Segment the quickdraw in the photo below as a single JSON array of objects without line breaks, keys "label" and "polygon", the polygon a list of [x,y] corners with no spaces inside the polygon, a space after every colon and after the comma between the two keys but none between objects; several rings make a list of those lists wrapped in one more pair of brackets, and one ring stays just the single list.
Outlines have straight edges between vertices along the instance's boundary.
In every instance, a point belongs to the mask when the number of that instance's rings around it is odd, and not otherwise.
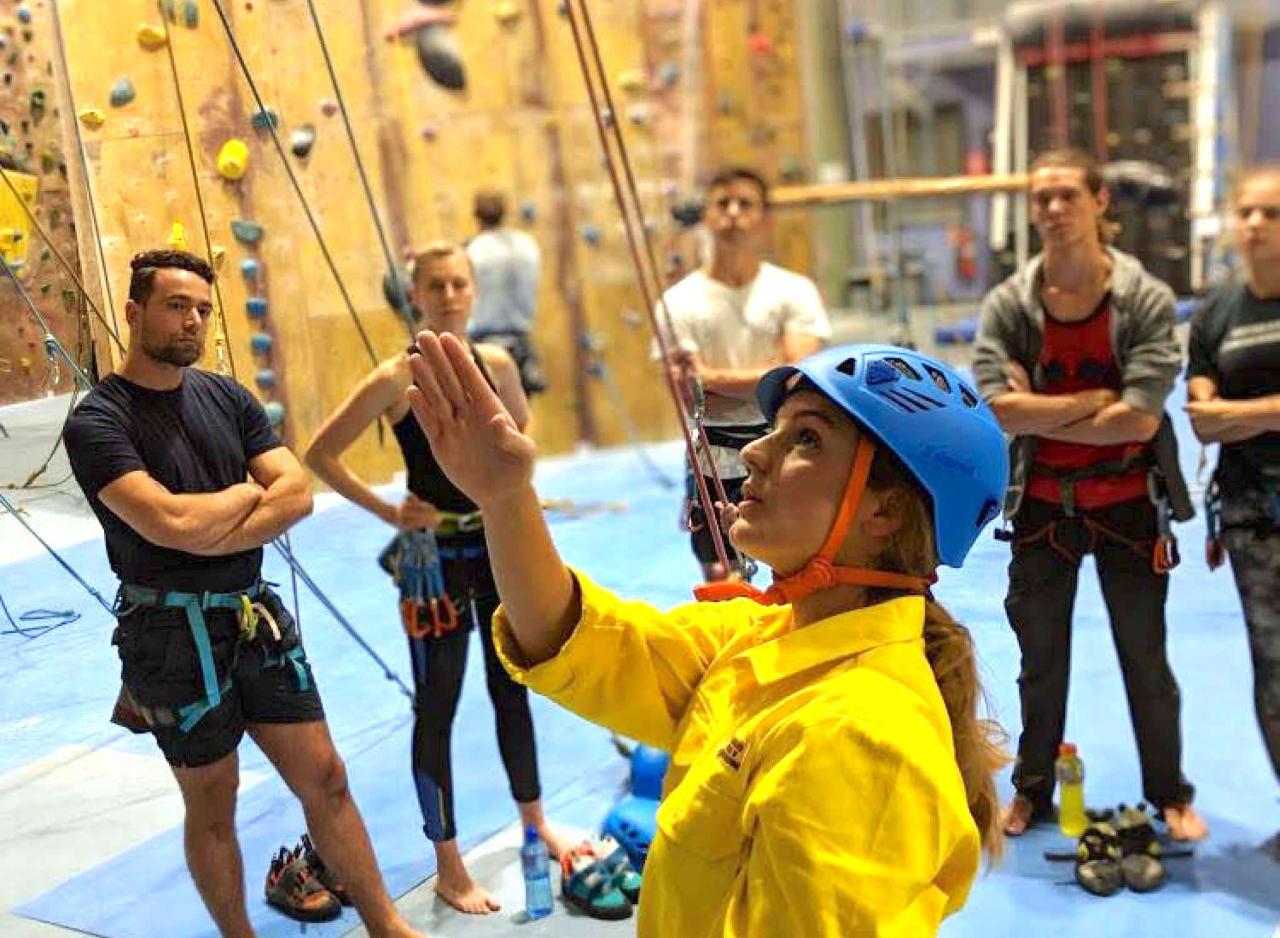
[{"label": "quickdraw", "polygon": [[456,607],[445,588],[439,548],[434,533],[428,530],[402,532],[396,579],[400,592],[400,607],[402,622],[406,632],[411,638],[420,639],[428,637],[438,638],[455,630],[459,621]]}]

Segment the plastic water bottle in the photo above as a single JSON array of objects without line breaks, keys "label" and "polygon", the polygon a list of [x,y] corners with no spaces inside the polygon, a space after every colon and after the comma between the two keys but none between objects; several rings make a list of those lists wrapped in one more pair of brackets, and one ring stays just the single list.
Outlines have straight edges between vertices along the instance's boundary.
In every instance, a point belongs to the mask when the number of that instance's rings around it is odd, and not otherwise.
[{"label": "plastic water bottle", "polygon": [[1088,824],[1085,806],[1083,786],[1084,776],[1084,765],[1078,754],[1077,747],[1071,743],[1062,743],[1059,748],[1059,754],[1055,762],[1055,773],[1060,794],[1059,825],[1061,831],[1064,835],[1073,839],[1078,838],[1084,831]]},{"label": "plastic water bottle", "polygon": [[526,913],[530,919],[538,919],[548,916],[553,911],[554,899],[549,871],[549,857],[548,852],[535,827],[530,826],[525,829],[524,842],[521,853],[526,899]]}]

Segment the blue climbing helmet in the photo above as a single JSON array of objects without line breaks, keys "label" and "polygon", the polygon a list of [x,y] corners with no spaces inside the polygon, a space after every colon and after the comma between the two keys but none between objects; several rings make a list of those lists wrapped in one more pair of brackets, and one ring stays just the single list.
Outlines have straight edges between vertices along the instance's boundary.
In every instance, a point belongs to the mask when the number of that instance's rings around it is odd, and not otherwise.
[{"label": "blue climbing helmet", "polygon": [[856,423],[896,456],[931,498],[936,548],[941,563],[958,568],[982,531],[1001,512],[1009,477],[1008,443],[993,413],[962,376],[946,364],[914,351],[888,345],[861,344],[827,348],[795,364],[772,369],[759,381],[756,395],[762,411],[772,421],[794,386],[793,377],[799,375],[848,414]]}]

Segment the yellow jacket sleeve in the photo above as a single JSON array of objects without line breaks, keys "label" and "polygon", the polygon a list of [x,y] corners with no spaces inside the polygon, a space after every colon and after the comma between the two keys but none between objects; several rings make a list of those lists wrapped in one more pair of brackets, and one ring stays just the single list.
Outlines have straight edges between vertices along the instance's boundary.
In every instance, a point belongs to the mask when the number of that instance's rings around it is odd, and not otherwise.
[{"label": "yellow jacket sleeve", "polygon": [[676,730],[704,673],[738,627],[749,623],[752,605],[746,601],[712,604],[688,604],[665,613],[641,601],[624,600],[574,570],[581,596],[582,615],[569,639],[555,658],[531,668],[525,667],[504,609],[498,609],[493,622],[494,643],[504,666],[515,680],[591,721],[646,744],[669,750],[674,746]]},{"label": "yellow jacket sleeve", "polygon": [[726,917],[725,938],[768,938],[803,935],[812,938],[914,938],[935,934],[943,917],[962,905],[977,870],[980,855],[976,829],[968,815],[963,786],[947,748],[938,740],[917,735],[895,718],[889,726],[867,726],[864,715],[850,714],[822,724],[780,726],[766,747],[772,756],[763,763],[748,795],[745,817],[750,839],[744,890],[735,893]]}]

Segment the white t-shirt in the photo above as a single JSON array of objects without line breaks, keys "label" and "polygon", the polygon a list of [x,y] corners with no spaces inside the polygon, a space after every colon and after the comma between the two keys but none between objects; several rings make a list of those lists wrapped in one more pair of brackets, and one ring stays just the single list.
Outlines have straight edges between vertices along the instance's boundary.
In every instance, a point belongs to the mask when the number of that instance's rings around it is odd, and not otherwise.
[{"label": "white t-shirt", "polygon": [[528,333],[531,329],[535,313],[540,273],[540,252],[536,241],[527,233],[512,229],[500,228],[480,232],[467,244],[467,252],[474,268],[476,298],[469,330],[474,335],[496,332]]},{"label": "white t-shirt", "polygon": [[[831,326],[817,287],[811,279],[769,263],[762,264],[754,280],[738,288],[711,278],[701,269],[690,274],[666,291],[663,297],[676,332],[675,343],[694,352],[710,367],[736,369],[764,368],[776,362],[780,344],[787,333],[807,335],[823,340],[831,338]],[[730,411],[705,420],[708,426],[754,425],[764,423],[764,416],[754,402],[744,401]],[[736,450],[713,446],[717,471],[722,478],[741,478],[748,473]]]}]

